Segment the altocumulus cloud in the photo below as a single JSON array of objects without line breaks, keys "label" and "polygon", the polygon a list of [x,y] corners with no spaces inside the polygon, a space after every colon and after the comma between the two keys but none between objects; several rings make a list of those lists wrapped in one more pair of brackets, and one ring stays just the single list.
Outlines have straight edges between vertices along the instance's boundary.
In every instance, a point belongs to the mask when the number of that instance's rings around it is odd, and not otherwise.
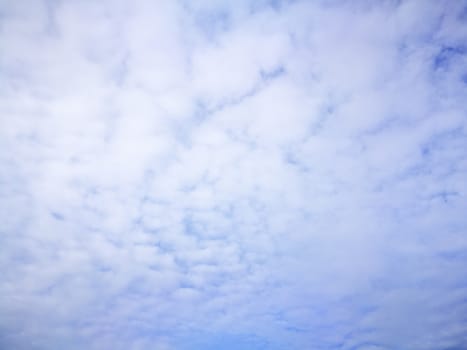
[{"label": "altocumulus cloud", "polygon": [[467,45],[467,1],[323,1],[148,1],[0,0],[0,349],[227,349],[458,350],[467,348]]}]

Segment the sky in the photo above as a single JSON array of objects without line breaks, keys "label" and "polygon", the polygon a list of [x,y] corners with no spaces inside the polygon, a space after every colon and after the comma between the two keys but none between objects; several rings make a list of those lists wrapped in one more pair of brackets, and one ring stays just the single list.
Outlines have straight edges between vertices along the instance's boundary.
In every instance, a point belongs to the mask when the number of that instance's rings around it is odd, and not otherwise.
[{"label": "sky", "polygon": [[0,0],[0,350],[33,350],[78,349],[121,350],[467,350],[467,0],[314,0],[169,0],[14,0]]}]

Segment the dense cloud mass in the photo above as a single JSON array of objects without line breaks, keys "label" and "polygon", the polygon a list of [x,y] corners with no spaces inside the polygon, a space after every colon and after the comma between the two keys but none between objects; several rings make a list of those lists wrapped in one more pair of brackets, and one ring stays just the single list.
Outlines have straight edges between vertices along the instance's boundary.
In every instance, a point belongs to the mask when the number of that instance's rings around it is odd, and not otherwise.
[{"label": "dense cloud mass", "polygon": [[467,0],[346,1],[180,0],[154,1],[0,0],[0,348],[5,350],[106,349],[157,350],[255,349],[296,350],[462,350],[467,344]]}]

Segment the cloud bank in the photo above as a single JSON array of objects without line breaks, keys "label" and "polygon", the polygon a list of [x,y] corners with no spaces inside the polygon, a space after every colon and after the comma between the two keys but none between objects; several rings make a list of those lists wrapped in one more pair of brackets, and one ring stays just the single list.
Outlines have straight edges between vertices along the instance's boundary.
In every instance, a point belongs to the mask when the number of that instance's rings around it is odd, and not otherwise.
[{"label": "cloud bank", "polygon": [[455,350],[467,347],[467,154],[466,105],[467,81],[467,3],[463,1],[184,1],[4,1],[0,6],[0,349],[359,349]]}]

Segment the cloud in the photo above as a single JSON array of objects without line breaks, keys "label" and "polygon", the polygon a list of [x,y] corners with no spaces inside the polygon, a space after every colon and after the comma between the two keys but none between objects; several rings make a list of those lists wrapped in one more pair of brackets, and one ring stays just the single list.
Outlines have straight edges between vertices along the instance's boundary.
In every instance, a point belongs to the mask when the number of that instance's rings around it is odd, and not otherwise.
[{"label": "cloud", "polygon": [[137,2],[18,1],[1,3],[0,58],[0,251],[0,347],[7,349],[393,349],[455,349],[466,345],[467,279],[465,269],[467,246],[465,210],[467,157],[466,126],[466,4],[410,1],[350,2],[261,1]]}]

